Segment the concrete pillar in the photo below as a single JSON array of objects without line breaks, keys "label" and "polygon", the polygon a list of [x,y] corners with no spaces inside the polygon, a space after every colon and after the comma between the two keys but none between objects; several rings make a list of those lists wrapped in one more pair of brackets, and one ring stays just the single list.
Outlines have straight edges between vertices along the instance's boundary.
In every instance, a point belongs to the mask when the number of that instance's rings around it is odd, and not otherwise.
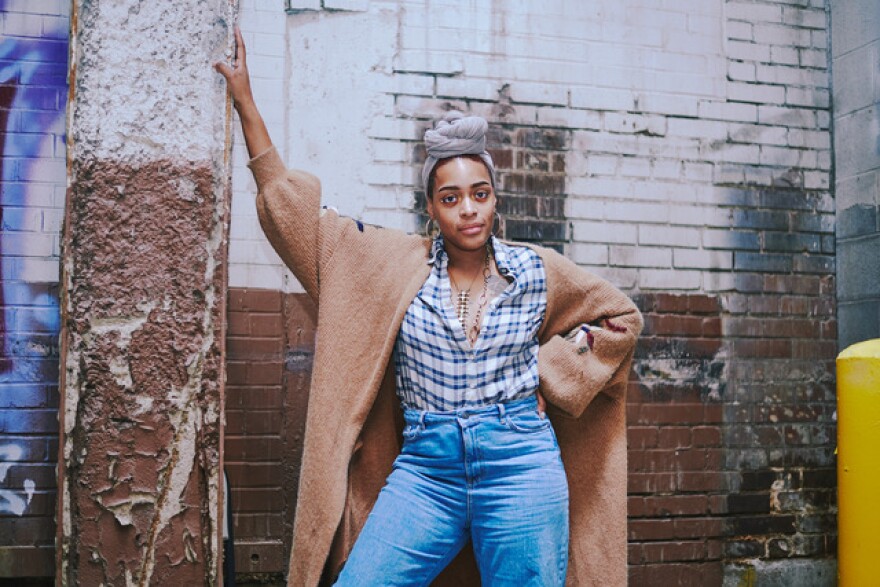
[{"label": "concrete pillar", "polygon": [[229,208],[229,110],[223,81],[210,64],[230,53],[235,0],[163,0],[147,3],[136,0],[74,0],[72,17],[68,154],[69,180],[62,250],[61,420],[57,568],[58,585],[216,585],[220,582],[222,434],[226,263]]},{"label": "concrete pillar", "polygon": [[877,138],[880,125],[880,4],[874,0],[841,0],[830,2],[832,30],[831,40],[833,83],[836,226],[837,243],[839,348],[843,349],[855,343],[880,337],[880,145]]}]

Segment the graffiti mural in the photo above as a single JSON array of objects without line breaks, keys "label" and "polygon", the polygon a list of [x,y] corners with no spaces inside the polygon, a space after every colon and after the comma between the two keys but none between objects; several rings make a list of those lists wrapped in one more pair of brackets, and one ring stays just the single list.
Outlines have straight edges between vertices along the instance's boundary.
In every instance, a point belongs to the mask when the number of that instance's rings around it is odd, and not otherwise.
[{"label": "graffiti mural", "polygon": [[58,249],[66,175],[64,152],[68,31],[62,2],[54,14],[36,14],[7,11],[7,3],[0,0],[0,11],[6,18],[6,33],[0,41],[0,178],[3,182],[0,200],[0,400],[0,516],[44,515],[49,534],[52,530],[51,511],[31,511],[41,493],[49,504],[54,487],[54,446],[57,442],[57,408],[59,308],[57,293]]}]

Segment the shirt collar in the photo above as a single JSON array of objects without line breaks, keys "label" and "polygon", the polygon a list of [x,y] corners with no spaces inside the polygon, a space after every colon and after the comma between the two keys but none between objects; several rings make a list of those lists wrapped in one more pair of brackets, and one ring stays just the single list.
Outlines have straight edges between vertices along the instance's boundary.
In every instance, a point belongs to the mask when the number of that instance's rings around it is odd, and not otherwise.
[{"label": "shirt collar", "polygon": [[[500,274],[504,276],[511,275],[515,276],[515,272],[511,266],[510,261],[510,247],[492,235],[490,238],[490,242],[493,249],[495,262]],[[446,258],[446,254],[444,242],[442,234],[438,234],[434,239],[429,257],[427,261],[427,265],[433,265],[437,262]]]}]

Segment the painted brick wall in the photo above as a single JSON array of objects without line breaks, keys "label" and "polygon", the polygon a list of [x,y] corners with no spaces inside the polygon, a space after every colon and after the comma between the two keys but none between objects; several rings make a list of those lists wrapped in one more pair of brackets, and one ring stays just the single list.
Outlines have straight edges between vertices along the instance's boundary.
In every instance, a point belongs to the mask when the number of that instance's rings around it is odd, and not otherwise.
[{"label": "painted brick wall", "polygon": [[[272,18],[269,36],[253,35],[257,51],[272,55],[270,68],[262,70],[269,88],[256,98],[285,123],[270,130],[288,162],[322,176],[325,202],[366,221],[407,230],[421,230],[424,195],[416,175],[424,156],[419,140],[432,121],[451,108],[485,116],[490,121],[490,148],[498,163],[507,237],[547,243],[634,295],[647,318],[629,394],[630,482],[630,579],[634,585],[712,584],[749,578],[820,585],[833,584],[835,540],[833,360],[836,354],[834,201],[832,195],[827,10],[824,0],[743,0],[546,2],[538,9],[515,2],[480,3],[360,0],[356,2],[289,0],[285,30]],[[242,264],[235,286],[253,288],[280,278],[282,291],[297,292],[296,284],[262,244],[252,215],[246,238],[232,244],[233,262]],[[236,178],[236,198],[252,211],[252,184]],[[243,22],[254,21],[266,4],[243,5]],[[264,273],[250,280],[246,268],[256,266]]]},{"label": "painted brick wall", "polygon": [[67,71],[69,2],[54,0],[7,0],[0,2],[0,171],[2,175],[0,225],[0,380],[0,577],[52,576],[54,566],[53,557],[55,489],[55,464],[57,460],[58,354],[59,312],[58,308],[59,242],[65,191],[65,110],[67,98]]}]

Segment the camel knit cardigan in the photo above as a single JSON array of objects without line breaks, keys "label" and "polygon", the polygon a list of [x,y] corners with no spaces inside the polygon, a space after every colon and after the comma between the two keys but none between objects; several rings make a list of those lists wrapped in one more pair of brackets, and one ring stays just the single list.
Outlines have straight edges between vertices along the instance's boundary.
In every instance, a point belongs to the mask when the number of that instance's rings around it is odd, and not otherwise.
[{"label": "camel knit cardigan", "polygon": [[[288,586],[316,586],[327,564],[327,577],[336,576],[370,511],[400,449],[402,420],[394,385],[392,351],[403,316],[428,275],[429,239],[364,224],[320,208],[320,183],[312,174],[287,169],[273,147],[249,162],[258,187],[257,209],[260,222],[271,244],[317,304],[317,336],[308,406],[288,579]],[[626,457],[625,394],[634,345],[643,321],[632,301],[607,282],[584,271],[553,250],[533,246],[544,262],[548,289],[546,317],[538,334],[540,390],[548,401],[548,411],[555,428],[570,487],[570,559],[567,585],[626,585]],[[479,577],[469,546],[437,580],[434,585],[479,585]],[[594,333],[593,351],[582,353],[562,336],[581,325],[603,320],[603,330]]]}]

